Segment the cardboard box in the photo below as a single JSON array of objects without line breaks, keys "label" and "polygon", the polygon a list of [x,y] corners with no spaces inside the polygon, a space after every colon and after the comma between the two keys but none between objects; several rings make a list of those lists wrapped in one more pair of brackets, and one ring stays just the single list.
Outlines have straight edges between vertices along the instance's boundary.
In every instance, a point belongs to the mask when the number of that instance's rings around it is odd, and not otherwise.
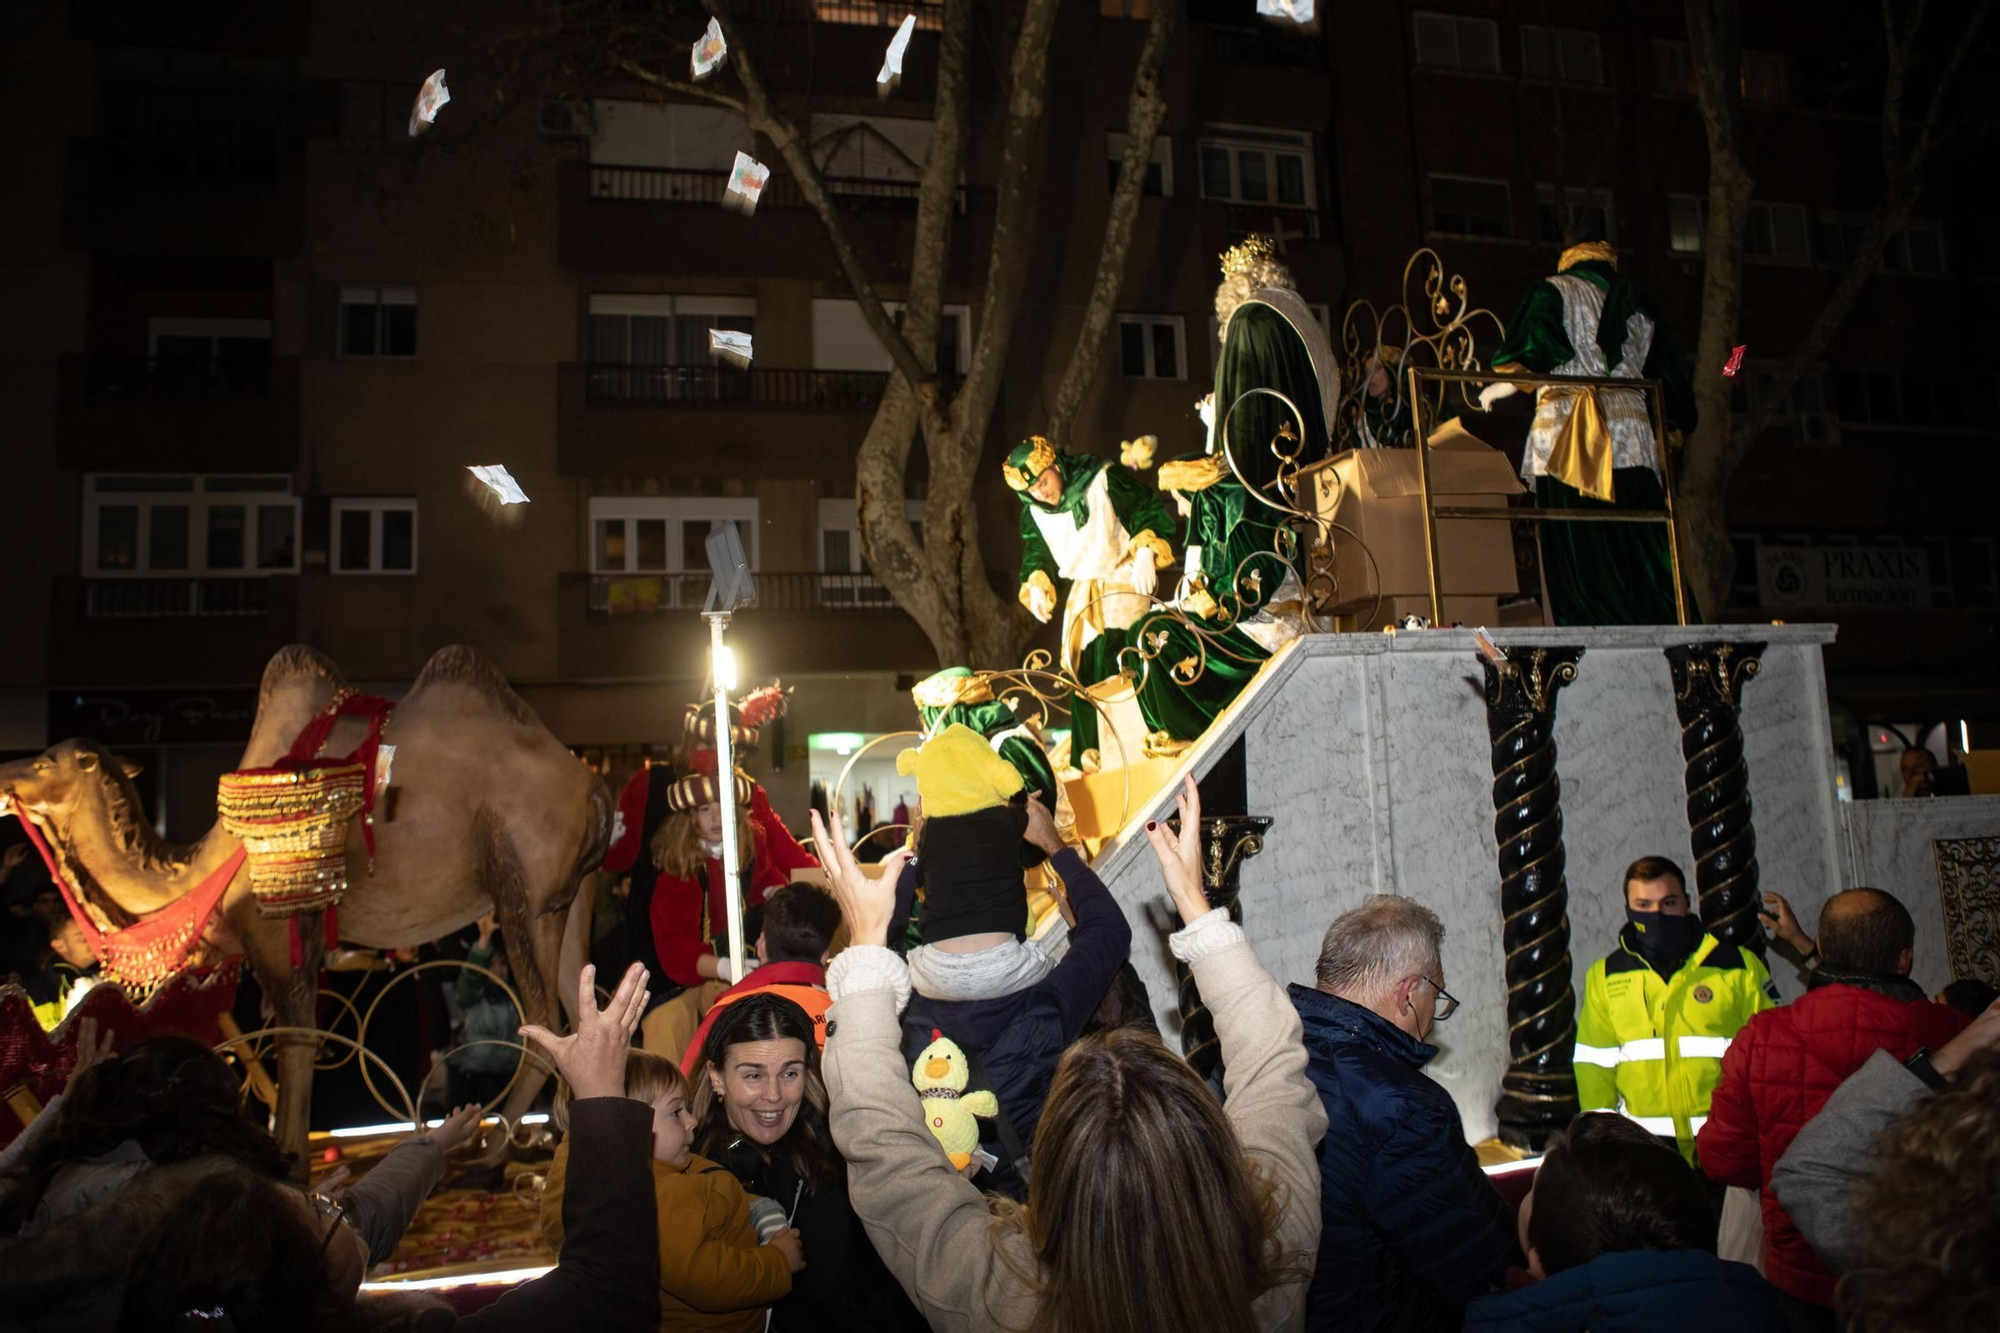
[{"label": "cardboard box", "polygon": [[[1418,460],[1413,449],[1364,449],[1347,451],[1301,472],[1310,479],[1318,514],[1354,533],[1333,530],[1331,537],[1342,606],[1361,616],[1379,590],[1384,609],[1358,629],[1373,629],[1411,613],[1429,615],[1429,589]],[[1445,623],[1495,624],[1499,601],[1518,592],[1510,523],[1498,520],[1446,519],[1436,523]],[[1433,504],[1499,508],[1526,490],[1505,455],[1476,438],[1455,419],[1433,432],[1428,445]],[[1416,599],[1406,610],[1390,613],[1391,602]]]}]

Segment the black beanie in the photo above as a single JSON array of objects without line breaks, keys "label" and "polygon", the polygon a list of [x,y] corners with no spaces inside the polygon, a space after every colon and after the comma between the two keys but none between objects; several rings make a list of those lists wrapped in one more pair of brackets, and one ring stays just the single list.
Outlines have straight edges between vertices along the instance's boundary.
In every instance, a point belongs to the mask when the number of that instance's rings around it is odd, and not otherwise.
[{"label": "black beanie", "polygon": [[1019,854],[1027,817],[1024,805],[1000,804],[962,815],[927,817],[922,828],[916,883],[925,891],[918,931],[924,944],[985,933],[1005,933],[1024,939],[1028,910]]}]

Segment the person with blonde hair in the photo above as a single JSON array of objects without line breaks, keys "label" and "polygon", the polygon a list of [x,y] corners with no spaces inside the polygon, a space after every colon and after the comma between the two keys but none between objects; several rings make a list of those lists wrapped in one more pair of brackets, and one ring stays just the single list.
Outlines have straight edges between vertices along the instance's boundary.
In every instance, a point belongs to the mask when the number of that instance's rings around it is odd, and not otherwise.
[{"label": "person with blonde hair", "polygon": [[1179,799],[1180,833],[1149,823],[1148,836],[1184,925],[1169,945],[1190,968],[1212,1014],[1225,1058],[1226,1105],[1220,1106],[1200,1077],[1149,1034],[1117,1030],[1081,1039],[1063,1055],[1035,1132],[1027,1204],[991,1201],[953,1167],[927,1125],[901,1054],[897,1010],[909,993],[907,969],[885,945],[900,851],[878,881],[863,874],[846,851],[838,820],[818,841],[832,852],[830,876],[855,941],[831,966],[826,1074],[834,1139],[848,1162],[851,1201],[880,1254],[934,1329],[1090,1333],[1170,1329],[1206,1333],[1299,1328],[1320,1225],[1314,1147],[1326,1124],[1306,1071],[1299,1019],[1225,910],[1211,910],[1201,890],[1198,795],[1190,778]]}]

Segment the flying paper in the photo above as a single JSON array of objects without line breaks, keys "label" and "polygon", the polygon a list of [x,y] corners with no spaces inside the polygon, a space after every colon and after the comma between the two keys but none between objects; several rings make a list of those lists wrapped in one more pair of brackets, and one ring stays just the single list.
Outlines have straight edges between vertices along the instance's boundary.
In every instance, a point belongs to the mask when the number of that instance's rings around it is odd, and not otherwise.
[{"label": "flying paper", "polygon": [[1723,377],[1735,377],[1740,371],[1743,358],[1747,349],[1747,345],[1740,345],[1733,348],[1722,370]]},{"label": "flying paper", "polygon": [[735,158],[723,201],[726,206],[734,208],[748,215],[754,213],[764,187],[769,178],[770,169],[739,150]]},{"label": "flying paper", "polygon": [[1312,22],[1314,15],[1314,0],[1257,0],[1256,11],[1259,15],[1289,18],[1301,25]]},{"label": "flying paper", "polygon": [[1474,629],[1475,646],[1479,654],[1487,661],[1495,665],[1507,660],[1507,654],[1492,639],[1484,627]]},{"label": "flying paper", "polygon": [[529,499],[504,465],[474,465],[467,469],[495,495],[503,506],[518,503],[528,503]]},{"label": "flying paper", "polygon": [[718,20],[712,17],[704,34],[695,42],[691,54],[692,75],[696,80],[705,78],[727,59],[727,48]]},{"label": "flying paper", "polygon": [[916,22],[916,15],[908,14],[902,22],[887,49],[884,63],[876,81],[878,85],[889,85],[901,76],[903,69],[903,62]]},{"label": "flying paper", "polygon": [[446,70],[441,68],[432,73],[423,84],[413,106],[408,127],[409,136],[415,137],[427,131],[434,123],[439,110],[452,99],[446,84]]},{"label": "flying paper", "polygon": [[741,367],[748,368],[752,359],[752,334],[733,331],[709,329],[711,352]]}]

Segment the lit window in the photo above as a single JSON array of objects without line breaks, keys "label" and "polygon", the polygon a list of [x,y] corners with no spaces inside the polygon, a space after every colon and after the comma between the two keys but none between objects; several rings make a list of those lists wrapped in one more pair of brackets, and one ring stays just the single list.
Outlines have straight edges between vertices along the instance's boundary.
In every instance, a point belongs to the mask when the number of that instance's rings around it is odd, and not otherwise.
[{"label": "lit window", "polygon": [[1181,379],[1186,377],[1183,322],[1180,316],[1121,315],[1118,319],[1121,365],[1121,373],[1128,378]]},{"label": "lit window", "polygon": [[[616,594],[601,584],[593,593],[593,609],[641,609],[632,599],[645,603],[643,609],[699,608],[711,578],[704,546],[714,521],[734,522],[752,571],[758,570],[758,502],[754,498],[599,496],[589,499],[590,543],[589,572],[615,581],[644,580],[643,586],[628,584]],[[599,592],[613,601],[598,606]]]}]

